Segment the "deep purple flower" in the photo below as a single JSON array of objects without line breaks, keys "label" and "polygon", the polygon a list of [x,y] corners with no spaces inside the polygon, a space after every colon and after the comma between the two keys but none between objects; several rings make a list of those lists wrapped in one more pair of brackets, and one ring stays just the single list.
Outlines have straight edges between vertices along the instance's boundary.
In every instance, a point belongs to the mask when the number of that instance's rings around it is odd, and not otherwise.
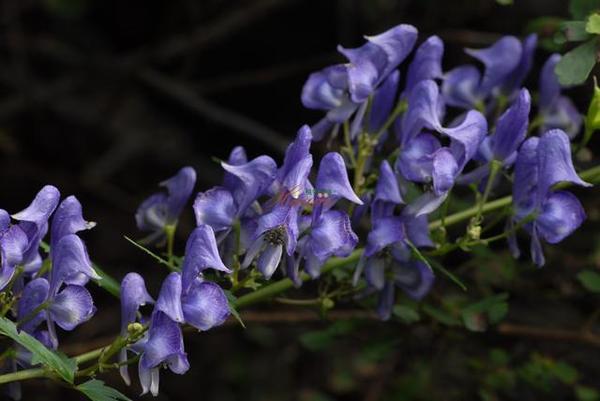
[{"label": "deep purple flower", "polygon": [[174,176],[159,184],[167,189],[167,193],[162,192],[152,195],[142,202],[137,211],[135,217],[138,228],[143,231],[150,232],[149,241],[156,241],[164,235],[165,227],[176,225],[178,219],[193,190],[196,180],[196,174],[193,168],[189,167],[184,167]]},{"label": "deep purple flower", "polygon": [[187,292],[202,272],[209,268],[227,273],[231,272],[223,263],[219,254],[213,229],[207,225],[201,225],[195,229],[187,240],[184,259],[182,269],[182,288],[183,292]]},{"label": "deep purple flower", "polygon": [[[121,324],[120,335],[124,337],[128,336],[128,325],[137,321],[137,314],[140,307],[150,303],[154,303],[154,301],[147,291],[145,285],[144,279],[137,273],[128,273],[122,280],[120,289],[121,301]],[[121,376],[128,386],[131,382],[126,363],[128,358],[127,353],[127,348],[123,347],[119,353],[119,363],[123,364],[119,368]]]},{"label": "deep purple flower", "polygon": [[84,219],[82,213],[82,206],[75,196],[69,196],[62,201],[56,210],[52,219],[51,226],[51,250],[55,247],[60,239],[69,234],[75,234],[80,231],[93,228],[97,224],[94,222],[89,222]]},{"label": "deep purple flower", "polygon": [[[523,58],[523,46],[519,40],[512,36],[504,36],[488,48],[480,49],[467,49],[466,53],[482,62],[485,66],[483,77],[476,67],[469,65],[457,67],[445,74],[442,90],[446,103],[452,106],[468,109],[482,106],[487,97],[504,86],[512,86],[521,79],[527,69],[527,65],[530,56]],[[530,44],[527,40],[527,52],[530,52]]]},{"label": "deep purple flower", "polygon": [[576,136],[580,130],[583,122],[583,118],[573,103],[568,97],[561,95],[561,87],[555,72],[556,65],[562,57],[558,54],[553,54],[547,60],[541,70],[539,82],[539,114],[542,119],[542,123],[540,126],[540,132],[545,132],[550,129],[555,128],[564,130],[570,138]]},{"label": "deep purple flower", "polygon": [[[416,246],[429,246],[431,241],[424,241],[423,234],[418,231],[423,229],[423,218],[415,219],[409,216],[391,216],[377,219],[373,223],[373,228],[367,237],[367,245],[355,272],[354,279],[355,284],[364,270],[366,280],[370,288],[379,292],[378,314],[382,320],[389,319],[395,298],[395,286],[401,289],[410,297],[418,300],[425,296],[430,290],[435,277],[429,267],[422,262],[411,259],[411,254],[406,242],[410,241]],[[413,237],[413,233],[418,235]]]},{"label": "deep purple flower", "polygon": [[[540,267],[545,262],[540,240],[550,243],[558,243],[578,228],[585,219],[585,213],[582,206],[575,196],[568,192],[552,190],[553,186],[560,182],[569,182],[582,186],[591,186],[578,177],[572,163],[569,138],[563,131],[556,129],[547,132],[539,138],[533,137],[527,140],[520,149],[515,166],[515,175],[513,189],[513,206],[515,213],[515,223],[534,213],[535,219],[525,227],[531,235],[531,252],[533,261]],[[514,256],[518,256],[519,252],[514,240],[510,242]]]},{"label": "deep purple flower", "polygon": [[19,225],[12,225],[10,221],[10,217],[5,210],[0,209],[0,255],[1,259],[0,270],[0,292],[4,289],[13,277],[17,265],[22,263],[26,252],[29,246],[29,238]]},{"label": "deep purple flower", "polygon": [[184,293],[181,299],[183,314],[187,323],[201,331],[206,331],[225,322],[231,313],[226,295],[219,285],[211,282],[199,280],[195,280],[186,293]]},{"label": "deep purple flower", "polygon": [[414,87],[418,83],[425,80],[432,80],[442,78],[443,74],[442,69],[442,59],[444,52],[444,45],[442,40],[437,36],[431,36],[421,44],[416,51],[413,59],[407,71],[406,85],[404,91],[408,94]]},{"label": "deep purple flower", "polygon": [[[417,30],[409,25],[399,25],[379,35],[366,37],[367,43],[357,48],[344,48],[338,45],[338,50],[349,60],[349,64],[338,64],[312,74],[309,77],[302,90],[302,101],[305,107],[328,111],[326,117],[313,127],[314,135],[314,140],[320,140],[333,126],[349,119],[358,109],[356,126],[360,125],[366,106],[366,100],[374,94],[412,50],[417,37]],[[392,86],[394,82],[388,81],[388,86]]]},{"label": "deep purple flower", "polygon": [[22,211],[11,216],[20,222],[19,225],[26,234],[29,242],[21,263],[25,266],[25,271],[32,273],[38,270],[41,266],[42,260],[39,251],[39,246],[43,237],[45,236],[48,230],[48,220],[56,208],[60,198],[60,193],[55,187],[48,185],[42,188],[28,207]]},{"label": "deep purple flower", "polygon": [[172,320],[165,314],[159,311],[154,311],[147,337],[138,345],[141,355],[138,369],[142,393],[145,394],[150,391],[152,395],[157,396],[159,389],[159,382],[160,368],[164,365],[168,366],[171,371],[177,374],[184,374],[189,368],[189,363],[187,359],[187,355],[184,350],[183,336],[179,324]]}]

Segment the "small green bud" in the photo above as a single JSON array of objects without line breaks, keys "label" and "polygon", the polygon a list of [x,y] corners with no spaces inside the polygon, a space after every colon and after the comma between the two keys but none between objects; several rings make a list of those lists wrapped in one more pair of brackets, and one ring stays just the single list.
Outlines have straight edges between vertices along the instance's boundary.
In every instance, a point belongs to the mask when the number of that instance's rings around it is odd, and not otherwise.
[{"label": "small green bud", "polygon": [[467,230],[467,236],[472,240],[478,241],[481,237],[481,233],[482,229],[480,225],[469,225],[469,226]]},{"label": "small green bud", "polygon": [[129,337],[133,339],[139,337],[144,331],[144,326],[137,322],[133,322],[135,323],[130,323],[127,327],[127,332],[128,330]]},{"label": "small green bud", "polygon": [[326,298],[322,300],[322,302],[321,306],[324,311],[331,309],[335,306],[335,304],[333,300],[329,298]]},{"label": "small green bud", "polygon": [[600,129],[600,87],[598,86],[596,77],[594,77],[594,89],[593,96],[590,103],[585,119],[585,129],[584,136],[582,142],[582,148],[590,141],[592,135],[595,130]]}]

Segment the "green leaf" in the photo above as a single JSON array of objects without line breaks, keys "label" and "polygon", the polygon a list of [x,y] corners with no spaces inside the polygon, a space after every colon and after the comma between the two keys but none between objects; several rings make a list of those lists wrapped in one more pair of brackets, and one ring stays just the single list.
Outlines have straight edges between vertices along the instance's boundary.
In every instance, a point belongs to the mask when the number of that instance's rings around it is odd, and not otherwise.
[{"label": "green leaf", "polygon": [[594,87],[593,96],[590,102],[587,113],[585,119],[585,129],[583,138],[581,143],[581,147],[585,147],[591,138],[593,134],[596,130],[600,129],[600,88],[598,85],[596,77],[594,77]]},{"label": "green leaf", "polygon": [[409,306],[405,305],[395,305],[393,308],[393,315],[397,317],[405,323],[409,324],[417,322],[420,320],[420,316],[418,312],[413,308]]},{"label": "green leaf", "polygon": [[571,0],[569,6],[569,11],[574,19],[579,20],[583,20],[591,13],[596,10],[600,9],[600,0]]},{"label": "green leaf", "polygon": [[104,382],[100,380],[93,379],[74,387],[78,390],[87,396],[90,400],[95,401],[131,401],[130,399],[115,389],[110,387],[106,386]]},{"label": "green leaf", "polygon": [[591,34],[600,34],[600,14],[596,13],[589,15],[585,27],[586,32],[590,33]]},{"label": "green leaf", "polygon": [[565,54],[556,66],[555,71],[559,79],[560,84],[565,86],[581,84],[586,80],[589,74],[596,63],[597,57],[597,42],[595,38],[582,44]]},{"label": "green leaf", "polygon": [[578,274],[577,277],[583,286],[589,291],[595,293],[600,293],[600,273],[595,272],[590,270],[586,270]]},{"label": "green leaf", "polygon": [[231,313],[244,329],[246,329],[246,327],[236,307],[236,303],[235,303],[237,299],[231,292],[231,291],[226,290],[224,291],[228,300],[228,303],[230,310]]},{"label": "green leaf", "polygon": [[423,307],[423,311],[431,317],[439,322],[448,326],[456,326],[460,325],[460,320],[455,317],[444,310],[438,309],[426,303]]},{"label": "green leaf", "polygon": [[583,41],[589,38],[590,36],[586,29],[586,22],[582,21],[566,21],[562,23],[561,22],[560,27],[561,31],[565,38],[555,37],[555,39],[560,43],[564,43],[565,41],[574,42]]},{"label": "green leaf", "polygon": [[553,374],[561,381],[566,384],[574,384],[579,378],[579,374],[577,370],[572,366],[565,362],[559,361],[552,367]]},{"label": "green leaf", "polygon": [[508,297],[507,293],[500,294],[485,298],[478,302],[471,304],[462,310],[462,315],[463,321],[467,329],[474,331],[483,331],[487,328],[488,324],[495,324],[504,318],[508,311],[508,305],[507,301]]},{"label": "green leaf", "polygon": [[599,391],[593,388],[581,385],[575,386],[575,393],[578,401],[600,401],[600,395]]},{"label": "green leaf", "polygon": [[6,318],[0,316],[0,333],[18,343],[32,353],[32,364],[36,364],[40,363],[46,368],[57,375],[68,383],[73,383],[75,370],[77,366],[75,361],[63,355],[46,348],[42,343],[24,331],[19,332],[13,322]]}]

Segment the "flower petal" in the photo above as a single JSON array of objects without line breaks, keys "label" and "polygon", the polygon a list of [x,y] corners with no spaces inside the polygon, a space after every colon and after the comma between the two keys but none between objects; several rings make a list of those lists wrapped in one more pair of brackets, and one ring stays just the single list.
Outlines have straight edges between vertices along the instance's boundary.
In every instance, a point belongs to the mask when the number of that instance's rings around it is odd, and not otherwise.
[{"label": "flower petal", "polygon": [[369,232],[367,240],[367,245],[365,249],[365,255],[369,258],[387,246],[403,240],[405,239],[404,226],[403,228],[402,220],[398,217],[387,217],[374,221],[374,228]]},{"label": "flower petal", "polygon": [[241,216],[251,204],[269,188],[275,176],[276,164],[274,160],[267,156],[260,156],[247,163],[239,165],[233,165],[222,162],[221,165],[226,171],[237,179],[237,183],[232,192],[237,208],[237,215]]},{"label": "flower petal", "polygon": [[522,89],[514,103],[498,118],[495,132],[491,138],[493,154],[496,160],[503,161],[507,159],[517,150],[521,143],[525,138],[527,131],[531,101],[530,95],[527,89]]},{"label": "flower petal", "polygon": [[[27,317],[48,298],[49,285],[46,279],[42,278],[36,278],[29,282],[24,288],[21,294],[17,307],[17,317],[20,322]],[[41,311],[34,317],[24,324],[20,325],[21,329],[30,334],[34,333],[36,329],[46,318],[46,311]]]},{"label": "flower petal", "polygon": [[57,188],[50,185],[45,185],[38,193],[30,205],[22,211],[12,215],[15,220],[30,222],[39,227],[46,224],[51,215],[57,207],[60,198],[60,194]]},{"label": "flower petal", "polygon": [[363,203],[353,190],[348,178],[348,175],[343,157],[338,152],[330,152],[321,159],[316,181],[316,188],[321,191],[330,191],[334,197],[341,197],[359,205]]},{"label": "flower petal", "polygon": [[193,191],[196,181],[196,171],[191,167],[184,167],[174,176],[162,182],[160,185],[168,189],[167,206],[166,224],[175,224]]},{"label": "flower petal", "polygon": [[547,242],[553,244],[557,243],[561,241],[572,233],[582,224],[586,217],[585,212],[580,202],[572,193],[565,191],[555,191],[550,194],[542,205],[541,212],[535,221],[538,233]]},{"label": "flower petal", "polygon": [[162,284],[158,299],[155,306],[155,310],[163,312],[165,314],[174,321],[180,323],[184,323],[184,316],[182,308],[182,303],[181,299],[182,295],[182,284],[181,275],[176,272],[171,272],[165,279]]},{"label": "flower petal", "polygon": [[309,244],[312,254],[316,256],[321,263],[333,255],[342,257],[349,255],[356,246],[358,242],[358,237],[352,230],[349,217],[345,212],[334,210],[330,210],[321,214],[317,222],[312,227]]},{"label": "flower petal", "polygon": [[233,221],[236,215],[236,210],[232,194],[226,188],[216,187],[204,192],[199,192],[193,206],[197,224],[198,225],[206,224],[212,227],[215,232],[223,231],[228,229],[233,225]]},{"label": "flower petal", "polygon": [[422,299],[430,290],[433,284],[435,277],[430,268],[424,263],[420,261],[414,261],[406,263],[399,263],[394,266],[394,283],[400,288],[410,297],[417,300]]},{"label": "flower petal", "polygon": [[555,68],[561,58],[560,54],[555,53],[550,56],[544,64],[541,70],[539,78],[539,106],[540,110],[548,110],[555,104],[559,97],[561,92],[561,87],[555,72]]},{"label": "flower petal", "polygon": [[257,262],[257,267],[259,270],[267,280],[270,279],[273,274],[279,265],[282,255],[283,250],[283,246],[281,245],[268,244],[260,255]]},{"label": "flower petal", "polygon": [[82,215],[82,207],[76,196],[69,196],[62,201],[56,210],[52,219],[51,230],[51,249],[55,246],[60,239],[66,235],[70,234],[74,234],[80,231],[90,229],[94,227],[97,224],[93,222],[87,222]]},{"label": "flower petal", "polygon": [[365,277],[369,285],[377,289],[378,290],[382,290],[385,284],[385,259],[381,257],[374,257],[367,258],[365,266]]},{"label": "flower petal", "polygon": [[182,299],[183,312],[185,317],[186,322],[199,330],[204,331],[208,330],[225,322],[230,314],[230,310],[227,298],[221,287],[214,283],[206,281],[202,282],[196,281],[192,286],[188,292]]},{"label": "flower petal", "polygon": [[54,298],[48,310],[48,313],[53,321],[65,330],[72,330],[79,325],[87,321],[93,316],[96,311],[91,295],[85,287],[74,285],[67,285],[64,289],[59,292]]},{"label": "flower petal", "polygon": [[433,168],[432,170],[433,188],[436,196],[442,196],[448,192],[453,186],[459,167],[453,155],[449,149],[444,147],[437,150],[433,156],[432,164]]},{"label": "flower petal", "polygon": [[101,280],[101,278],[94,270],[83,242],[76,234],[69,234],[60,239],[52,254],[52,263],[53,267],[50,276],[50,294],[56,294],[62,283],[68,283],[74,280],[80,280],[82,275],[89,279]]},{"label": "flower petal", "polygon": [[477,90],[481,77],[480,73],[477,68],[471,65],[465,65],[454,68],[445,74],[442,85],[442,92],[446,103],[451,106],[467,109],[473,108],[480,100],[477,93]]},{"label": "flower petal", "polygon": [[408,69],[406,83],[405,92],[409,93],[412,88],[420,81],[431,79],[437,79],[442,77],[442,68],[441,64],[444,51],[444,45],[442,40],[437,36],[431,36],[422,43],[416,51],[413,59]]},{"label": "flower petal", "polygon": [[429,133],[420,133],[403,147],[395,164],[396,170],[400,172],[404,178],[410,181],[424,183],[431,181],[432,169],[433,169],[432,156],[441,146],[439,140]]},{"label": "flower petal", "polygon": [[385,321],[390,319],[395,301],[395,287],[393,281],[388,281],[380,293],[377,308],[377,314],[381,320]]},{"label": "flower petal", "polygon": [[378,88],[373,97],[369,119],[369,132],[375,133],[379,131],[388,118],[392,110],[397,99],[397,93],[400,76],[400,72],[396,70],[391,73],[383,82],[379,88]]},{"label": "flower petal", "polygon": [[[156,310],[153,314],[148,335],[148,339],[144,346],[144,351],[140,361],[142,366],[147,369],[155,368],[164,363],[174,358],[186,356],[184,349],[183,338],[180,326],[165,314]],[[175,373],[184,373],[180,371]]]},{"label": "flower petal", "polygon": [[375,191],[375,201],[383,201],[398,204],[404,203],[399,188],[397,178],[390,165],[386,159],[380,164],[380,171]]},{"label": "flower petal", "polygon": [[531,68],[537,43],[537,34],[534,33],[527,36],[522,43],[522,51],[520,59],[517,65],[505,80],[503,87],[505,92],[510,94],[521,87],[525,79]]},{"label": "flower petal", "polygon": [[120,288],[121,300],[121,335],[126,334],[128,325],[136,321],[136,315],[140,306],[146,305],[148,303],[154,303],[154,301],[147,291],[144,280],[138,273],[133,272],[128,274],[122,279]]},{"label": "flower petal", "polygon": [[188,239],[186,246],[185,255],[182,268],[182,275],[183,291],[187,292],[191,285],[203,270],[210,268],[228,273],[232,272],[223,263],[219,254],[213,229],[207,225],[201,225],[194,230]]}]

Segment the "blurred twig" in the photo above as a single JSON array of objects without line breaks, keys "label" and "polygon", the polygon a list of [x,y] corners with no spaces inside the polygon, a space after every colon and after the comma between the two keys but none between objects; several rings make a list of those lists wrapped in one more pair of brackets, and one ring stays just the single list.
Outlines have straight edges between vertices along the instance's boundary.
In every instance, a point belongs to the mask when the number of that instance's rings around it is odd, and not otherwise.
[{"label": "blurred twig", "polygon": [[502,323],[497,327],[497,331],[503,335],[525,337],[544,340],[566,342],[574,342],[600,347],[600,336],[595,334],[589,330],[577,330],[561,329],[547,328],[525,325],[509,323]]}]

